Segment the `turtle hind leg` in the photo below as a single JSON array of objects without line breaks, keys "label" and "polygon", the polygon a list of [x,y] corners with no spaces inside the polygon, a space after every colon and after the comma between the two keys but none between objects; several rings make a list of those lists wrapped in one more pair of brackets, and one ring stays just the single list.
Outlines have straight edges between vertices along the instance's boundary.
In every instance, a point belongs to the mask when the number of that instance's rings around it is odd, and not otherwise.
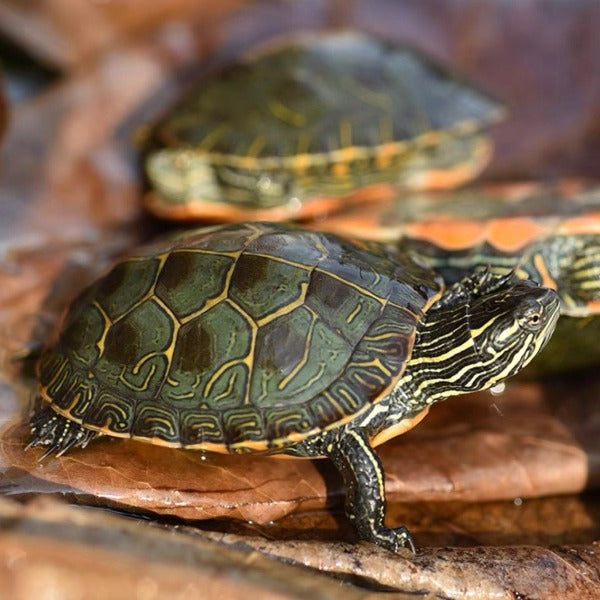
[{"label": "turtle hind leg", "polygon": [[411,535],[405,527],[389,528],[384,525],[385,509],[384,471],[377,456],[371,447],[365,432],[360,429],[348,429],[325,446],[325,452],[333,462],[343,478],[345,486],[345,510],[346,514],[355,527],[360,537],[394,552],[403,546],[407,546],[415,553],[415,548]]},{"label": "turtle hind leg", "polygon": [[48,447],[40,459],[41,460],[54,453],[59,457],[73,447],[84,447],[93,439],[98,436],[98,432],[84,428],[79,424],[69,420],[55,411],[50,406],[46,406],[35,412],[30,421],[30,429],[32,438],[27,448],[39,446]]}]

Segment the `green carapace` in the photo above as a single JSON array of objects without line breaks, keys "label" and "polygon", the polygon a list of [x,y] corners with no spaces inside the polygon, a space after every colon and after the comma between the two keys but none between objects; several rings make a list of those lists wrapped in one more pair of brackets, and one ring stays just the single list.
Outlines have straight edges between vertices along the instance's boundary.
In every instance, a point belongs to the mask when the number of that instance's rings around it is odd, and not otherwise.
[{"label": "green carapace", "polygon": [[116,264],[111,271],[81,294],[69,309],[56,342],[43,353],[39,367],[41,407],[31,419],[32,446],[45,446],[47,454],[85,445],[98,436],[130,438],[154,444],[226,453],[260,453],[329,458],[341,473],[346,486],[346,511],[360,536],[394,551],[412,541],[406,529],[385,527],[384,473],[373,447],[417,424],[432,404],[453,395],[489,388],[520,370],[544,346],[560,314],[557,293],[511,274],[499,276],[478,269],[447,289],[439,276],[401,253],[391,254],[379,243],[353,243],[337,236],[293,227],[259,222],[198,230],[154,246]]},{"label": "green carapace", "polygon": [[230,220],[304,218],[328,212],[354,201],[378,196],[367,191],[376,184],[396,184],[404,188],[449,188],[475,177],[489,160],[492,145],[483,130],[504,116],[503,108],[495,101],[416,52],[364,34],[345,32],[297,37],[252,54],[202,82],[192,94],[153,129],[146,159],[146,171],[153,191],[146,196],[148,208],[159,216],[174,219],[207,219]]}]

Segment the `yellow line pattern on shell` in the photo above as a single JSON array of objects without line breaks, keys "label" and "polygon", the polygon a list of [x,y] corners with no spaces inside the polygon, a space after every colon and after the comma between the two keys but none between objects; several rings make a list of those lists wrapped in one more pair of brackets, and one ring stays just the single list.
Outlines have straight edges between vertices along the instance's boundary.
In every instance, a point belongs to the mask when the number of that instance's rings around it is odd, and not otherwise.
[{"label": "yellow line pattern on shell", "polygon": [[347,324],[351,324],[361,311],[363,307],[362,303],[358,302],[356,306],[351,312],[346,319]]},{"label": "yellow line pattern on shell", "polygon": [[197,146],[199,150],[208,151],[216,142],[231,126],[227,123],[222,123],[207,134],[201,141]]},{"label": "yellow line pattern on shell", "polygon": [[300,127],[306,125],[306,118],[304,114],[295,111],[282,103],[282,102],[275,98],[270,98],[267,103],[268,108],[275,117],[284,122],[295,127]]},{"label": "yellow line pattern on shell", "polygon": [[101,314],[104,321],[104,327],[100,339],[96,343],[96,347],[98,348],[99,358],[103,356],[105,349],[106,337],[110,328],[112,324],[111,321],[106,312],[96,299],[91,303]]},{"label": "yellow line pattern on shell", "polygon": [[[147,375],[144,380],[140,386],[138,386],[128,381],[124,376],[125,372],[125,367],[122,371],[118,377],[118,380],[122,382],[125,386],[134,391],[137,392],[145,391],[148,387],[149,382],[153,376],[156,370],[156,365],[152,364],[149,370]],[[150,358],[148,355],[141,360],[146,360]],[[135,365],[141,367],[140,361]],[[158,355],[161,353],[153,353],[153,355]]]},{"label": "yellow line pattern on shell", "polygon": [[308,358],[312,337],[317,319],[317,315],[310,309],[311,317],[311,322],[307,334],[305,342],[303,354],[296,366],[279,382],[278,387],[279,390],[284,390],[285,388],[308,362]]},{"label": "yellow line pattern on shell", "polygon": [[282,316],[288,314],[305,303],[306,294],[308,289],[308,282],[302,282],[300,285],[301,291],[298,297],[294,301],[290,302],[276,311],[269,313],[264,317],[256,321],[257,325],[261,327]]},{"label": "yellow line pattern on shell", "polygon": [[252,142],[249,147],[245,155],[250,158],[255,158],[259,155],[261,150],[265,147],[267,141],[265,136],[259,134]]}]

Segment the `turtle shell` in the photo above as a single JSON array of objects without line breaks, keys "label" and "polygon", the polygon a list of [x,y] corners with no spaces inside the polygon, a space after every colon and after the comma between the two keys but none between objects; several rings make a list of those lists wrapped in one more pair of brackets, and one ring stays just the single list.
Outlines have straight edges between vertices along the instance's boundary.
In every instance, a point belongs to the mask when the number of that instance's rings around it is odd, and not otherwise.
[{"label": "turtle shell", "polygon": [[455,282],[478,265],[487,264],[500,273],[516,268],[523,278],[531,278],[559,292],[563,314],[578,317],[600,314],[600,186],[582,181],[566,180],[558,183],[522,182],[479,186],[450,193],[389,197],[369,206],[357,206],[319,221],[315,227],[343,235],[399,244],[401,252],[414,252],[449,283]]},{"label": "turtle shell", "polygon": [[[488,161],[491,147],[479,132],[504,114],[498,103],[414,51],[362,34],[346,32],[300,37],[283,45],[273,45],[226,69],[202,85],[155,128],[145,168],[155,192],[147,196],[149,208],[163,217],[236,219],[304,217],[332,210],[353,190],[380,183],[398,183],[417,188],[447,188],[474,177]],[[358,194],[361,201],[369,194]]]},{"label": "turtle shell", "polygon": [[419,319],[442,290],[439,278],[407,257],[391,261],[373,244],[367,249],[332,235],[270,224],[258,223],[201,230],[153,247],[116,264],[112,270],[83,293],[69,309],[56,344],[43,355],[40,365],[41,396],[60,414],[90,429],[117,437],[131,437],[165,445],[190,447],[223,452],[276,450],[325,429],[341,425],[381,399],[398,380],[410,356]]},{"label": "turtle shell", "polygon": [[561,301],[561,318],[552,339],[523,375],[528,376],[577,370],[600,364],[600,349],[597,342],[600,330],[600,187],[592,182],[565,180],[553,183],[525,182],[479,186],[444,194],[417,194],[406,197],[391,196],[368,206],[355,206],[318,222],[317,228],[347,235],[393,243],[403,253],[412,252],[443,277],[447,284],[459,279],[478,265],[489,265],[497,274],[515,269],[519,277],[532,279],[557,291]]}]

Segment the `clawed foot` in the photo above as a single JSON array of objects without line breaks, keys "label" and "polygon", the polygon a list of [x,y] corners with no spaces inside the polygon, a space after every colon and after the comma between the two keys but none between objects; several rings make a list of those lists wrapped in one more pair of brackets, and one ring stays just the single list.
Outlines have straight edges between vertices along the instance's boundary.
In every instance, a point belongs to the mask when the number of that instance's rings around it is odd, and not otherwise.
[{"label": "clawed foot", "polygon": [[93,439],[98,436],[97,432],[87,429],[76,423],[69,420],[57,413],[51,407],[47,406],[38,410],[31,418],[30,427],[32,438],[25,448],[40,446],[47,447],[39,461],[54,453],[59,457],[73,447],[85,447]]},{"label": "clawed foot", "polygon": [[372,540],[374,543],[391,551],[397,553],[400,548],[409,547],[413,554],[416,554],[416,548],[411,535],[406,527],[402,527],[395,528],[382,528],[374,533]]}]

